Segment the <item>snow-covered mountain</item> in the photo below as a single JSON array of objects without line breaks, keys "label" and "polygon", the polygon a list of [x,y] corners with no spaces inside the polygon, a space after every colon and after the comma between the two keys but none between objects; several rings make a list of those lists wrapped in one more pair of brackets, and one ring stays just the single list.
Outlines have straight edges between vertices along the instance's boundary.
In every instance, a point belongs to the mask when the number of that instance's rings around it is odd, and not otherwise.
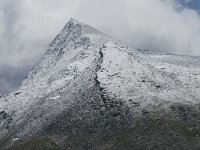
[{"label": "snow-covered mountain", "polygon": [[[23,81],[22,86],[8,96],[0,98],[0,137],[1,145],[7,146],[26,141],[33,138],[42,137],[47,137],[53,140],[66,149],[104,149],[106,145],[112,145],[113,135],[122,129],[134,123],[135,118],[139,118],[152,112],[158,112],[163,111],[172,113],[174,109],[176,114],[187,107],[191,108],[191,111],[196,111],[197,107],[200,102],[200,57],[174,55],[148,51],[130,49],[119,42],[91,27],[71,19],[66,25],[59,35],[53,41],[45,54],[38,63],[29,73],[26,79]],[[178,114],[180,119],[182,114]]]}]

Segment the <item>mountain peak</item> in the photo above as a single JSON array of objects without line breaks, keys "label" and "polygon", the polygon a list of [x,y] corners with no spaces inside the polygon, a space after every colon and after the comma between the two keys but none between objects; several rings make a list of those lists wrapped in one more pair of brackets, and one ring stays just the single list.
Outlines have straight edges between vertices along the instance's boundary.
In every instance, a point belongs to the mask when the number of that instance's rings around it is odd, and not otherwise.
[{"label": "mountain peak", "polygon": [[76,20],[72,18],[70,18],[70,19],[66,24],[63,30],[61,31],[63,32],[65,30],[73,29],[75,27],[73,26],[77,26],[81,27],[81,23],[80,23]]},{"label": "mountain peak", "polygon": [[72,18],[70,18],[68,22],[75,24],[78,24],[79,23],[76,19]]},{"label": "mountain peak", "polygon": [[73,18],[70,18],[69,21],[68,21],[63,29],[60,34],[63,34],[61,35],[66,36],[67,33],[67,37],[69,33],[71,33],[69,32],[74,33],[80,32],[83,36],[91,38],[90,36],[92,35],[93,38],[95,34],[95,36],[98,35],[103,36],[105,39],[106,37],[110,39],[112,38],[108,37],[109,36],[105,34],[93,27],[87,24],[80,22]]},{"label": "mountain peak", "polygon": [[[50,80],[52,81],[48,81],[48,84],[53,84],[52,80],[57,79],[57,77],[62,78],[73,78],[76,73],[80,73],[83,69],[89,65],[88,63],[93,61],[95,53],[101,48],[105,42],[111,39],[104,34],[90,26],[86,24],[81,23],[71,18],[66,24],[62,30],[55,38],[51,43],[47,51],[43,57],[37,65],[33,69],[30,73],[28,77],[23,83],[27,84],[28,83],[39,79],[42,83],[45,80]],[[73,66],[67,67],[70,63],[74,63]],[[54,72],[51,71],[54,70]],[[38,82],[35,83],[38,84]],[[64,84],[67,82],[63,83]]]}]

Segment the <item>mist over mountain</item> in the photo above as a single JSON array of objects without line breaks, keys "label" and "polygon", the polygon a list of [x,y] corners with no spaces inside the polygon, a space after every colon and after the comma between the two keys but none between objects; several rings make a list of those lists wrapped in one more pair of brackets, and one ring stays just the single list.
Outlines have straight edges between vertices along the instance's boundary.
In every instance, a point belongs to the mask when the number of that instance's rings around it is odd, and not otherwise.
[{"label": "mist over mountain", "polygon": [[[1,0],[0,3],[0,65],[0,92],[7,94],[21,85],[22,78],[26,77],[29,69],[33,67],[38,60],[45,52],[54,36],[60,31],[62,27],[70,17],[74,17],[81,21],[91,25],[131,47],[135,49],[147,49],[172,53],[176,54],[193,55],[199,55],[200,32],[200,22],[198,10],[198,0],[184,0],[180,1],[174,0],[154,0],[150,1],[142,0],[75,0],[59,0],[55,2],[55,0]],[[22,70],[19,74],[18,70]],[[4,72],[5,69],[9,70]],[[14,71],[8,71],[12,69]]]}]

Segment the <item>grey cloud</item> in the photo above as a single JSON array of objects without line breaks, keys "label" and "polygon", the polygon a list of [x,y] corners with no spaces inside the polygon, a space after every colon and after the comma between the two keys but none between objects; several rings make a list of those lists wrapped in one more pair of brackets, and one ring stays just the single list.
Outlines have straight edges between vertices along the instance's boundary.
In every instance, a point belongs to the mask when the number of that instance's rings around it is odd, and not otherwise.
[{"label": "grey cloud", "polygon": [[4,24],[5,30],[3,35],[9,40],[13,40],[11,39],[15,36],[13,36],[13,30],[15,26],[15,24],[17,21],[19,13],[18,11],[20,10],[20,1],[8,0],[7,1],[3,1],[3,3],[1,5],[1,9],[3,12],[4,20]]},{"label": "grey cloud", "polygon": [[22,68],[18,68],[6,66],[0,68],[0,93],[7,94],[12,91],[16,88],[21,85],[21,81],[25,78],[27,73],[30,68],[31,67]]}]

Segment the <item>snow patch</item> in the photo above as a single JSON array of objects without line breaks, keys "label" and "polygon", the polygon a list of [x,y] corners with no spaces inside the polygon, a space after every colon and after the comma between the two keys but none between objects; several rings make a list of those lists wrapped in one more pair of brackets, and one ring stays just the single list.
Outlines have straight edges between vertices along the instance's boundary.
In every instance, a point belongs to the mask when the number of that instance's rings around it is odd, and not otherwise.
[{"label": "snow patch", "polygon": [[51,96],[50,100],[55,100],[61,97],[60,96],[59,94],[58,96],[52,97]]},{"label": "snow patch", "polygon": [[14,142],[15,141],[19,140],[19,138],[14,138],[12,141]]}]

